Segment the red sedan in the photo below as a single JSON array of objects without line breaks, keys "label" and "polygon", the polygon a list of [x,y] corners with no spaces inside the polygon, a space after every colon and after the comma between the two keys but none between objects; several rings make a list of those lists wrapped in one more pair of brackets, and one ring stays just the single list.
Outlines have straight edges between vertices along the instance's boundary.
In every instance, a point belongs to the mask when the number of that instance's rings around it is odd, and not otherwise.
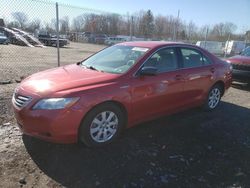
[{"label": "red sedan", "polygon": [[212,110],[217,107],[223,94],[230,87],[232,76],[230,64],[219,59],[203,49],[196,46],[179,43],[153,42],[126,42],[105,49],[78,63],[49,70],[34,74],[24,80],[15,90],[12,101],[16,118],[22,133],[53,142],[64,143],[74,143],[80,140],[88,146],[100,146],[112,142],[120,133],[123,129],[158,117],[163,115],[170,114],[186,109],[202,105],[207,110]]},{"label": "red sedan", "polygon": [[250,84],[250,47],[247,47],[238,55],[228,58],[227,61],[228,62],[232,64],[233,70],[232,74],[233,76],[233,80],[242,82],[246,82],[246,83]]}]

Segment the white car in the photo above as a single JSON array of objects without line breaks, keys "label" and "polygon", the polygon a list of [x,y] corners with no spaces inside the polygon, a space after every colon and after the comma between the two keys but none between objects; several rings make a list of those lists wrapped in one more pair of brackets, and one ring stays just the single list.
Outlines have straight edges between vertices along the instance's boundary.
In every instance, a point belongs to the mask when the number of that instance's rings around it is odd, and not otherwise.
[{"label": "white car", "polygon": [[0,33],[0,44],[4,44],[8,45],[10,41],[9,40],[3,33]]}]

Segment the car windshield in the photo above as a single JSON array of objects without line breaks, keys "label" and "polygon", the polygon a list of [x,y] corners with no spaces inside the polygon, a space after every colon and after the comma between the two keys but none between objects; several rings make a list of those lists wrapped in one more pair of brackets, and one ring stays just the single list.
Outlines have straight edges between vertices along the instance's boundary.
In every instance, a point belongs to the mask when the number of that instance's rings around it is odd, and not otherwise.
[{"label": "car windshield", "polygon": [[241,55],[246,56],[250,56],[250,47],[245,48],[242,52]]},{"label": "car windshield", "polygon": [[90,57],[81,63],[81,66],[94,70],[111,73],[116,74],[121,74],[126,72],[150,49],[146,48],[131,46],[117,45],[115,46],[109,47]]}]

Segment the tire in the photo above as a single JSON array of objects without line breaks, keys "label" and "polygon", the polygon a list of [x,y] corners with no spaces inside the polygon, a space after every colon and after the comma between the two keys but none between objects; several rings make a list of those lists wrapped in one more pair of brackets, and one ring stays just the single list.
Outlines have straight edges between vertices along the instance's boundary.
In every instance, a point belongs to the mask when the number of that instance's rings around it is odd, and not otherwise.
[{"label": "tire", "polygon": [[220,103],[220,102],[222,95],[222,87],[218,84],[215,85],[211,88],[209,92],[205,103],[203,107],[205,111],[211,111],[217,108]]},{"label": "tire", "polygon": [[118,137],[125,125],[126,120],[125,115],[122,111],[118,106],[111,103],[106,103],[98,106],[92,109],[86,116],[80,126],[79,131],[79,141],[84,143],[86,146],[91,147],[96,147],[103,146],[112,142]]}]

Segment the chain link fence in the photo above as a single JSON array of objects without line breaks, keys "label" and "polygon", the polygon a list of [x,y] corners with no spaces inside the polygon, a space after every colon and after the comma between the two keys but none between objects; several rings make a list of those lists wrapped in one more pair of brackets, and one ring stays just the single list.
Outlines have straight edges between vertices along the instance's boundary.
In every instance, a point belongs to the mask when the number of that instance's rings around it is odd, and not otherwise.
[{"label": "chain link fence", "polygon": [[[201,31],[199,34],[195,33],[195,27],[191,24],[184,24],[179,17],[179,11],[177,16],[154,16],[150,10],[146,11],[141,11],[131,15],[130,14],[124,15],[78,7],[45,0],[11,0],[1,0],[0,7],[0,81],[17,81],[33,73],[50,68],[77,62],[102,49],[107,46],[126,41],[160,40],[169,41],[176,40],[196,44],[198,39],[201,42],[197,44],[209,50],[218,55],[223,56],[225,46],[232,48],[226,40],[230,39],[230,35],[222,42],[209,42],[208,30]],[[243,36],[241,47],[246,46],[247,38],[243,43]]]}]

